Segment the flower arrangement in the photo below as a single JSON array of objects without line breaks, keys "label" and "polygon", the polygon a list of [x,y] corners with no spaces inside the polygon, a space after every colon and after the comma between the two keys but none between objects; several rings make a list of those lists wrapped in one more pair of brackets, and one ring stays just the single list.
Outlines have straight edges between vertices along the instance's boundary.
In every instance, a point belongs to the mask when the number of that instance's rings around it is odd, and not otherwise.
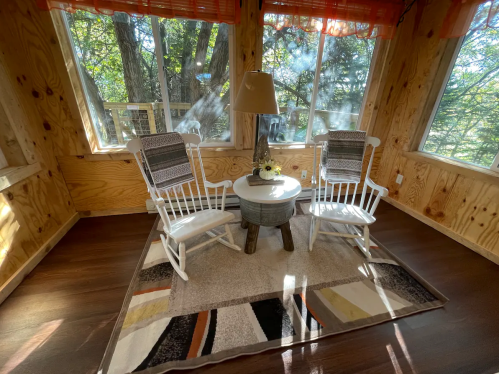
[{"label": "flower arrangement", "polygon": [[259,161],[257,166],[260,170],[259,175],[262,179],[269,180],[273,179],[276,175],[280,175],[281,170],[281,166],[273,159],[269,158],[267,159],[263,159]]}]

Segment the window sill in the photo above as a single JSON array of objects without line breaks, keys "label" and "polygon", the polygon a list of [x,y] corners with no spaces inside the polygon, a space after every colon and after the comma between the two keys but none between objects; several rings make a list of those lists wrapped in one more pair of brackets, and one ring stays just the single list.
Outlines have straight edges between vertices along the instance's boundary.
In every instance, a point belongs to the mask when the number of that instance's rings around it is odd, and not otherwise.
[{"label": "window sill", "polygon": [[470,178],[483,180],[487,182],[496,184],[499,183],[499,174],[491,170],[484,168],[464,163],[454,160],[428,153],[424,152],[416,151],[414,152],[404,152],[404,157],[420,162],[425,162],[458,174],[460,174]]},{"label": "window sill", "polygon": [[[205,147],[201,148],[202,158],[233,157],[253,157],[254,150],[237,150],[233,147],[228,147],[224,148],[220,147]],[[111,160],[116,161],[133,160],[134,156],[125,149],[113,150],[109,152],[101,151],[76,157],[90,161],[109,161]],[[313,146],[304,144],[293,144],[291,145],[270,145],[270,148],[273,155],[281,155],[301,153],[313,153]]]},{"label": "window sill", "polygon": [[5,168],[0,170],[0,192],[25,179],[38,172],[42,169],[40,163],[39,162],[25,166],[11,167]]}]

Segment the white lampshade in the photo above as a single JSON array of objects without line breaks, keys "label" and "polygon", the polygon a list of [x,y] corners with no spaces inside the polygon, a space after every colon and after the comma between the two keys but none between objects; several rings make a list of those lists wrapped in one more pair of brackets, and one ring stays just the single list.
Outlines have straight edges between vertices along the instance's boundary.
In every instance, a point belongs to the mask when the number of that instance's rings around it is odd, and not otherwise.
[{"label": "white lampshade", "polygon": [[258,71],[249,71],[244,74],[243,80],[236,99],[234,110],[236,111],[260,114],[279,114],[279,108],[277,104],[274,85],[272,75]]}]

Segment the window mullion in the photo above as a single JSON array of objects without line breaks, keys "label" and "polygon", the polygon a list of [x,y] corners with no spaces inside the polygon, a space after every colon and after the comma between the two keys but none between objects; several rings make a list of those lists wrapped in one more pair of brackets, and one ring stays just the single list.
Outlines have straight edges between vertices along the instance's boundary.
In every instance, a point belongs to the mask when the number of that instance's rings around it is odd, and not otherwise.
[{"label": "window mullion", "polygon": [[167,130],[169,132],[173,132],[172,124],[170,107],[169,102],[169,98],[165,75],[164,71],[163,58],[163,51],[161,51],[161,42],[160,38],[158,17],[154,16],[151,16],[151,23],[155,45],[155,52],[157,61],[158,71],[158,78],[160,85],[162,96],[164,112],[164,116]]},{"label": "window mullion", "polygon": [[235,29],[234,25],[229,25],[229,86],[230,94],[229,117],[230,141],[230,146],[236,144],[236,140],[235,131],[243,131],[241,130],[236,130],[234,123],[235,121],[235,115],[233,110],[236,96],[235,90],[232,88],[231,90],[231,85],[235,86],[236,78],[235,80],[236,72],[235,65],[236,57],[234,40],[235,42]]},{"label": "window mullion", "polygon": [[499,172],[499,152],[498,152],[495,157],[490,168],[492,171]]},{"label": "window mullion", "polygon": [[320,73],[322,66],[322,60],[323,52],[325,41],[325,36],[327,35],[321,33],[318,50],[317,57],[316,70],[314,79],[313,88],[310,106],[309,119],[308,123],[305,143],[311,143],[311,139],[314,119],[316,102],[320,77]]}]

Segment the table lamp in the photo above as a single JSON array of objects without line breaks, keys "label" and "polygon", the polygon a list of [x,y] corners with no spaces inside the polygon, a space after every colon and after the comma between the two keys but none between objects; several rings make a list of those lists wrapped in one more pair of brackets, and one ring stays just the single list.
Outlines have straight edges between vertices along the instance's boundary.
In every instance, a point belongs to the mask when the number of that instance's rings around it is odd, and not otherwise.
[{"label": "table lamp", "polygon": [[[258,115],[265,114],[279,114],[279,108],[277,104],[272,74],[262,72],[258,70],[254,71],[245,72],[236,100],[234,107],[235,111],[250,113],[254,113]],[[270,158],[270,151],[269,149],[267,135],[262,135],[258,140],[253,157],[253,162],[257,162],[261,159]]]}]

